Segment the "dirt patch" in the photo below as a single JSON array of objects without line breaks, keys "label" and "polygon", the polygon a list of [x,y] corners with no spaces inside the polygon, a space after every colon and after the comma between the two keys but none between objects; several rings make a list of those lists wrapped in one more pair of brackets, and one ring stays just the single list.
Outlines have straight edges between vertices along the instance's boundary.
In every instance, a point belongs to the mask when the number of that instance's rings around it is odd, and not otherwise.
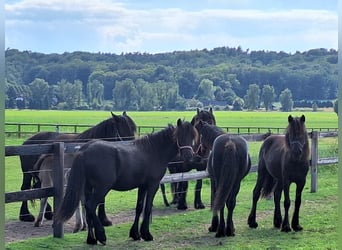
[{"label": "dirt patch", "polygon": [[[5,242],[7,243],[29,239],[33,238],[44,237],[53,235],[52,221],[44,220],[42,227],[34,227],[32,222],[24,222],[18,220],[6,222],[5,227]],[[133,223],[135,212],[136,211],[132,210],[127,213],[122,213],[114,215],[107,215],[112,222],[114,226],[115,225],[129,222]],[[168,208],[160,209],[153,209],[152,217],[159,217],[166,216],[171,214],[184,213],[184,211],[178,210],[173,207]],[[64,233],[72,233],[75,223],[74,217],[68,221],[64,225]],[[193,210],[194,209],[190,208],[186,212]]]}]

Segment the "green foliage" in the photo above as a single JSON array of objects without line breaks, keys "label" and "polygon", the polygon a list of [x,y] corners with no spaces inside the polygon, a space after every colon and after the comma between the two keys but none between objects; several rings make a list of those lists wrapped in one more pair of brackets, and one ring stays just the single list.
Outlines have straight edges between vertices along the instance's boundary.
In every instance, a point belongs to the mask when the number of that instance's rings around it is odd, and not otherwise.
[{"label": "green foliage", "polygon": [[279,98],[281,105],[281,109],[283,112],[287,112],[291,111],[293,107],[293,103],[292,94],[291,90],[287,89],[286,89],[282,91],[279,97]]},{"label": "green foliage", "polygon": [[[15,100],[19,95],[24,97],[24,107],[35,107],[43,105],[46,109],[54,106],[50,99],[54,97],[50,93],[39,105],[34,99],[30,99],[31,93],[26,87],[36,79],[43,79],[51,87],[64,80],[72,84],[78,81],[82,84],[82,97],[77,93],[75,108],[83,107],[98,108],[103,108],[105,101],[113,101],[113,91],[119,83],[129,79],[135,88],[139,89],[138,82],[142,81],[156,92],[163,92],[164,86],[155,83],[162,82],[173,88],[169,97],[162,99],[156,96],[151,99],[151,95],[138,92],[132,99],[133,103],[125,107],[134,110],[153,110],[157,107],[167,110],[185,108],[185,106],[176,104],[194,98],[203,101],[208,100],[226,102],[223,106],[227,104],[232,105],[236,97],[243,98],[251,84],[256,84],[261,88],[266,84],[272,83],[275,94],[279,95],[283,90],[288,89],[292,92],[294,100],[331,100],[337,98],[337,50],[317,49],[289,54],[283,52],[263,51],[244,51],[240,48],[219,47],[219,48],[155,54],[139,53],[130,53],[121,55],[80,52],[57,54],[46,54],[10,49],[5,51],[6,61],[5,70],[7,83],[6,94],[6,108],[16,108],[17,104]],[[204,79],[212,82],[213,92],[205,92],[201,84]],[[118,108],[126,102],[127,96],[123,96],[123,100],[114,100],[114,106]],[[93,88],[92,84],[96,85],[94,92],[88,90]],[[163,89],[157,91],[156,86]],[[247,104],[253,100],[245,100]],[[68,108],[73,108],[70,102]],[[170,99],[174,100],[171,106]]]},{"label": "green foliage", "polygon": [[244,98],[245,107],[249,110],[254,110],[258,109],[259,105],[260,95],[260,89],[258,85],[256,84],[250,84],[246,94]]}]

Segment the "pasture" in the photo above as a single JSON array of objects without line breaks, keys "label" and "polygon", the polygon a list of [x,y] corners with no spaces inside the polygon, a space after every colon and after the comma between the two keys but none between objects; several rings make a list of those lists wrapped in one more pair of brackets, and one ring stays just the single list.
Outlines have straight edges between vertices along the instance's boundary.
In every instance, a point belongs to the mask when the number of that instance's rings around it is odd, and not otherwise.
[{"label": "pasture", "polygon": [[[178,211],[173,205],[169,208],[164,206],[160,191],[155,196],[151,232],[155,238],[154,242],[133,241],[128,238],[129,229],[133,221],[132,217],[136,200],[136,190],[125,192],[110,192],[106,198],[106,213],[125,218],[124,222],[105,228],[108,237],[107,246],[89,247],[85,244],[86,233],[70,234],[66,232],[64,239],[55,239],[51,236],[26,240],[22,242],[6,243],[6,249],[38,249],[42,248],[57,249],[65,248],[74,249],[176,249],[294,249],[337,249],[337,243],[337,165],[319,167],[318,176],[318,193],[310,193],[310,175],[304,188],[300,218],[304,230],[300,232],[282,233],[272,227],[273,207],[273,201],[263,199],[258,202],[257,217],[259,224],[259,229],[250,229],[247,225],[247,218],[251,205],[252,191],[256,178],[256,173],[250,174],[243,180],[234,213],[234,218],[236,229],[236,237],[216,239],[213,234],[208,233],[211,217],[211,212],[209,208],[210,194],[210,184],[208,179],[203,181],[202,199],[207,207],[203,210],[193,210],[194,181],[190,182],[188,198],[189,211]],[[17,122],[73,124],[94,124],[109,117],[110,113],[101,111],[27,111],[5,110],[5,122]],[[288,113],[272,112],[236,112],[214,111],[218,126],[261,127],[286,127]],[[175,124],[177,118],[191,119],[195,112],[128,112],[138,126],[148,125],[153,126],[165,126],[169,123]],[[5,157],[5,192],[20,190],[21,178],[21,171],[18,157]],[[307,129],[316,128],[337,127],[337,115],[332,112],[305,112]],[[337,148],[337,138],[327,138],[319,141],[319,157],[335,156]],[[17,220],[19,211],[20,203],[5,204],[5,221]],[[256,163],[260,143],[251,142],[249,146],[253,163]],[[4,145],[20,145],[25,138],[7,137]],[[293,186],[291,186],[291,204],[290,213],[292,216],[293,202]],[[38,207],[29,209],[37,216]],[[300,115],[304,112],[291,112],[292,115]],[[166,189],[170,191],[168,183]],[[167,197],[171,199],[169,192]]]}]

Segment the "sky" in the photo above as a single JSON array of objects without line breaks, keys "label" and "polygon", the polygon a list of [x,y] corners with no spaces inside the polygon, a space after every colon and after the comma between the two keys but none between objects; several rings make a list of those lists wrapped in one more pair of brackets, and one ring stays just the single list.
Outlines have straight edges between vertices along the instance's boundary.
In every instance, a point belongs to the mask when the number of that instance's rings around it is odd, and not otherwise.
[{"label": "sky", "polygon": [[282,51],[289,53],[301,52],[317,48],[338,49],[338,0],[144,0],[19,0],[5,0],[5,48],[10,48],[45,53],[59,53],[79,51],[121,54],[130,52],[153,53],[210,49],[217,47],[240,47],[244,50]]}]

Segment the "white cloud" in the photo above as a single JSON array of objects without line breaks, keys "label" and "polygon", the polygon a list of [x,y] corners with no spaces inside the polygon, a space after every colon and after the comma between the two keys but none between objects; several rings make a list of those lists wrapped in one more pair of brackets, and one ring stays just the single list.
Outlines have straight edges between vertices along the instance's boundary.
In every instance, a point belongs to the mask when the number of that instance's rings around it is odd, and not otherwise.
[{"label": "white cloud", "polygon": [[[219,9],[187,10],[179,8],[165,8],[157,7],[153,9],[135,9],[119,2],[96,0],[87,1],[77,0],[24,0],[18,2],[5,4],[6,43],[11,47],[17,47],[22,50],[24,46],[36,46],[35,50],[39,50],[39,44],[19,44],[25,36],[31,37],[34,42],[45,39],[61,39],[62,35],[64,40],[56,43],[70,43],[70,51],[78,45],[71,44],[75,39],[75,35],[82,36],[82,47],[90,51],[102,51],[120,53],[124,51],[137,51],[158,52],[167,49],[171,51],[181,49],[183,44],[183,49],[200,48],[211,48],[219,46],[236,46],[246,44],[243,48],[255,46],[261,48],[269,45],[271,40],[284,45],[284,51],[289,50],[284,43],[278,42],[297,38],[297,43],[307,43],[309,37],[311,43],[316,42],[313,46],[324,47],[337,46],[337,12],[313,9],[268,10],[244,9]],[[245,0],[244,4],[247,6],[249,0]],[[56,46],[52,51],[59,50]],[[20,40],[16,37],[20,33]],[[328,39],[326,32],[330,35]]]}]

